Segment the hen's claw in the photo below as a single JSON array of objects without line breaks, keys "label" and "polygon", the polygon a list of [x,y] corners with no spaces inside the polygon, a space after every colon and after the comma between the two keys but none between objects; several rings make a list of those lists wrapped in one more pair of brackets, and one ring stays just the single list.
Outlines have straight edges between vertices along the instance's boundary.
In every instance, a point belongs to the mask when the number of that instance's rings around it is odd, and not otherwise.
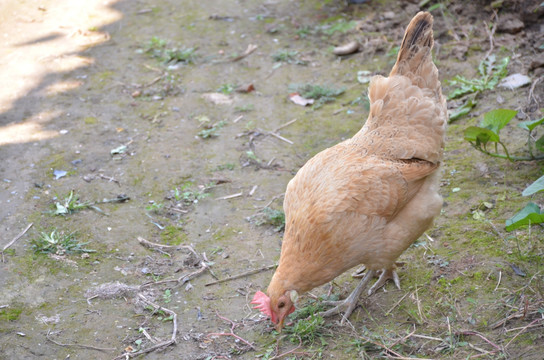
[{"label": "hen's claw", "polygon": [[324,317],[332,316],[344,311],[344,314],[341,321],[341,325],[349,317],[357,305],[360,296],[370,280],[374,275],[376,271],[369,270],[365,276],[358,285],[348,297],[343,301],[330,301],[325,304],[332,305],[336,305],[335,307],[324,312],[321,312],[320,315]]},{"label": "hen's claw", "polygon": [[393,280],[397,288],[400,290],[400,281],[398,275],[394,269],[383,269],[379,278],[376,282],[368,291],[368,295],[372,295],[375,291],[384,286],[388,279],[389,280]]}]

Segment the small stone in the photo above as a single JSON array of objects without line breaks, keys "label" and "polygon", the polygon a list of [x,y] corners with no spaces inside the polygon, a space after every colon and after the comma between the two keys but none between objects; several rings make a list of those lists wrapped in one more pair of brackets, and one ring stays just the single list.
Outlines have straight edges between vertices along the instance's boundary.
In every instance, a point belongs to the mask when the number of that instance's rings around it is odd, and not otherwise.
[{"label": "small stone", "polygon": [[499,22],[497,29],[498,32],[508,33],[511,34],[515,34],[519,32],[524,28],[524,24],[520,19],[516,18],[510,18]]}]

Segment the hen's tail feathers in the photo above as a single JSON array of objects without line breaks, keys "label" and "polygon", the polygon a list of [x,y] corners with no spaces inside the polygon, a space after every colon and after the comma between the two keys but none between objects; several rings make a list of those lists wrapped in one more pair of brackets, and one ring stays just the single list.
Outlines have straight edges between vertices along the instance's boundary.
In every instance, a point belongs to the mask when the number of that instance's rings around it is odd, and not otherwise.
[{"label": "hen's tail feathers", "polygon": [[397,75],[407,75],[411,73],[415,75],[419,75],[420,69],[424,63],[431,61],[431,50],[433,46],[433,18],[431,14],[427,12],[420,12],[416,14],[407,27],[398,55],[396,63],[391,71],[390,76]]}]

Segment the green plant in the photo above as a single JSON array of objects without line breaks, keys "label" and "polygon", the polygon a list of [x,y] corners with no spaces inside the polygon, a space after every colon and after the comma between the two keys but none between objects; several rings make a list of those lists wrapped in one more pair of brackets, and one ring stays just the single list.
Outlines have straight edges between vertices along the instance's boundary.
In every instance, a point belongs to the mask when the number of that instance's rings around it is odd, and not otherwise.
[{"label": "green plant", "polygon": [[[506,220],[506,230],[511,231],[526,225],[530,226],[533,224],[539,224],[544,223],[544,210],[540,208],[537,204],[533,202],[529,202],[526,206],[512,217]],[[544,191],[544,176],[542,176],[534,182],[525,189],[522,193],[523,196],[530,196],[536,193]]]},{"label": "green plant", "polygon": [[337,97],[344,93],[345,89],[344,88],[336,89],[325,86],[320,85],[306,84],[290,84],[289,87],[290,91],[296,92],[300,94],[303,98],[316,100],[312,108],[317,109],[327,103],[334,101],[335,97]]},{"label": "green plant", "polygon": [[87,201],[83,203],[79,202],[79,196],[72,191],[65,197],[63,201],[59,202],[57,201],[54,205],[55,210],[51,212],[53,215],[60,215],[64,216],[75,212],[84,209],[89,208],[93,205]]},{"label": "green plant", "polygon": [[212,170],[214,171],[231,170],[231,171],[235,169],[235,164],[231,163],[224,163],[226,164],[222,164],[218,165],[215,169]]},{"label": "green plant", "polygon": [[326,345],[324,337],[329,335],[325,331],[326,324],[324,318],[318,313],[323,310],[322,304],[312,299],[307,305],[296,310],[291,316],[294,320],[294,325],[285,328],[285,332],[289,335],[289,340],[294,343],[302,342],[303,344],[312,345],[315,341],[319,339],[322,346]]},{"label": "green plant", "polygon": [[228,95],[232,93],[235,90],[236,86],[237,85],[231,84],[223,84],[216,90],[219,92]]},{"label": "green plant", "polygon": [[194,48],[180,48],[182,49],[175,48],[170,49],[166,49],[162,58],[165,63],[176,62],[176,63],[180,62],[186,64],[190,64],[194,63],[196,56]]},{"label": "green plant", "polygon": [[204,139],[205,139],[218,136],[217,131],[226,125],[226,122],[227,121],[223,120],[211,126],[209,126],[206,128],[197,133],[198,136]]},{"label": "green plant", "polygon": [[332,35],[336,32],[345,33],[350,30],[354,28],[356,26],[356,22],[354,21],[347,21],[343,19],[339,19],[338,21],[331,25],[326,27],[323,32],[328,35]]},{"label": "green plant", "polygon": [[164,205],[161,203],[152,202],[152,203],[145,207],[146,211],[152,212],[155,213],[159,213],[161,209],[162,209]]},{"label": "green plant", "polygon": [[164,293],[163,294],[163,300],[165,303],[169,303],[170,302],[172,298],[172,294],[170,289],[166,289]]},{"label": "green plant", "polygon": [[310,28],[310,27],[306,25],[301,27],[296,31],[296,35],[300,36],[298,37],[301,38],[305,38],[309,35],[314,33],[315,31]]},{"label": "green plant", "polygon": [[181,62],[187,64],[195,63],[194,62],[196,56],[194,48],[167,48],[167,41],[154,36],[151,39],[145,47],[145,53],[149,54],[154,58],[156,58],[166,63],[173,62]]},{"label": "green plant", "polygon": [[177,188],[177,187],[173,190],[176,201],[181,201],[187,204],[195,203],[202,199],[207,198],[210,194],[206,193],[205,190],[213,186],[212,184],[207,185],[201,190],[192,190],[193,182],[188,181],[182,185],[181,188]]},{"label": "green plant", "polygon": [[282,210],[278,210],[267,207],[265,207],[261,212],[256,222],[256,225],[260,226],[265,224],[274,226],[276,232],[282,231],[285,226],[285,214]]},{"label": "green plant", "polygon": [[[507,159],[511,161],[521,161],[540,160],[544,159],[544,135],[535,141],[534,138],[534,129],[539,125],[544,124],[544,117],[540,119],[532,121],[528,121],[518,124],[519,127],[527,132],[527,138],[528,156],[512,156],[505,144],[500,137],[500,131],[516,116],[517,111],[505,109],[497,109],[487,112],[484,116],[479,126],[471,126],[464,130],[464,138],[476,149],[490,156]],[[534,149],[543,154],[537,155],[536,156]],[[493,149],[488,149],[489,145],[493,145]],[[502,149],[502,154],[499,150],[499,144]]]},{"label": "green plant", "polygon": [[[503,142],[500,137],[500,132],[516,115],[518,111],[503,109],[498,109],[487,112],[484,116],[481,122],[480,126],[471,126],[465,129],[464,138],[471,143],[474,148],[490,156],[500,158],[516,161],[544,160],[544,134],[535,140],[535,128],[544,124],[544,118],[519,123],[517,126],[527,132],[527,147],[528,156],[512,156]],[[536,224],[544,222],[544,213],[537,204],[533,202],[529,202],[526,206],[512,217],[506,220],[506,230],[510,231],[526,225]],[[522,192],[522,196],[529,196],[539,192],[544,191],[544,176],[542,176]],[[487,149],[490,144],[494,148],[491,150]],[[502,149],[502,154],[499,150],[499,144]]]},{"label": "green plant", "polygon": [[37,253],[44,253],[42,254],[50,253],[60,255],[75,253],[87,253],[96,252],[94,250],[83,247],[89,242],[79,242],[76,238],[74,233],[67,234],[54,230],[49,233],[45,232],[41,232],[39,237],[30,241],[32,249]]},{"label": "green plant", "polygon": [[253,151],[249,150],[250,151],[246,151],[246,155],[248,158],[249,159],[255,162],[260,163],[261,160],[259,159]]},{"label": "green plant", "polygon": [[499,81],[507,75],[507,67],[510,60],[508,56],[497,62],[495,55],[492,54],[480,62],[478,69],[479,78],[468,79],[460,75],[456,76],[447,82],[456,88],[448,94],[447,99],[450,100],[459,98],[470,95],[459,108],[456,109],[450,116],[450,123],[469,113],[472,108],[477,104],[476,99],[479,94],[486,90],[493,90]]},{"label": "green plant", "polygon": [[272,55],[272,57],[273,61],[278,62],[282,62],[292,64],[302,65],[306,65],[308,63],[307,62],[298,58],[298,51],[281,50],[276,53]]}]

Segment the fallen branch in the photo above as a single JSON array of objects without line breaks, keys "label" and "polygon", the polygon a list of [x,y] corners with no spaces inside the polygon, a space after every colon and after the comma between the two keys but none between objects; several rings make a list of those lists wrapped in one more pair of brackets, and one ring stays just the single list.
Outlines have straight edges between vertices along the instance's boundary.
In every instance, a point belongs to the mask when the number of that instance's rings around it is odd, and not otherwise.
[{"label": "fallen branch", "polygon": [[158,350],[176,343],[177,325],[177,314],[173,311],[169,309],[165,308],[154,303],[149,300],[142,294],[138,294],[139,298],[148,305],[153,307],[155,311],[160,310],[169,314],[173,317],[173,328],[171,338],[170,340],[165,341],[158,343],[155,345],[143,350],[135,352],[126,352],[118,356],[113,360],[133,358],[140,355]]},{"label": "fallen branch", "polygon": [[182,285],[186,283],[202,273],[206,270],[210,270],[207,264],[203,261],[201,261],[201,268],[191,273],[182,276],[176,279],[168,279],[155,282],[151,282],[145,283],[140,286],[140,290],[141,290],[147,287],[162,284],[174,282],[179,284]]},{"label": "fallen branch", "polygon": [[477,336],[492,346],[498,351],[502,352],[504,350],[497,345],[489,340],[481,334],[475,331],[462,331],[455,333],[458,335],[463,335],[467,336],[473,335]]},{"label": "fallen branch", "polygon": [[256,348],[250,343],[244,339],[234,333],[234,330],[238,324],[237,324],[233,321],[227,318],[223,317],[216,312],[216,314],[219,318],[223,320],[231,323],[231,326],[230,333],[210,333],[205,337],[214,336],[231,336],[241,341],[250,347],[254,350],[256,350]]},{"label": "fallen branch", "polygon": [[246,57],[255,51],[258,47],[258,45],[251,44],[250,43],[244,53],[231,59],[230,61],[235,62],[240,60]]},{"label": "fallen branch", "polygon": [[260,208],[259,209],[259,210],[263,210],[268,207],[276,200],[282,197],[284,197],[285,193],[283,193],[278,195],[277,195],[272,198],[266,205]]},{"label": "fallen branch", "polygon": [[[395,359],[402,360],[404,360],[415,359],[411,357],[406,357],[396,352],[385,345],[381,343],[377,342],[376,342],[361,335],[359,335],[360,338],[368,342],[381,348],[390,353],[389,357]],[[433,359],[422,358],[418,358],[418,360],[431,360]]]},{"label": "fallen branch", "polygon": [[493,16],[495,20],[491,29],[490,31],[489,28],[488,24],[484,21],[485,29],[488,35],[490,47],[484,58],[485,59],[487,59],[493,51],[494,49],[494,36],[497,26],[497,24],[499,21],[497,13],[495,10],[493,10],[494,16]]},{"label": "fallen branch", "polygon": [[390,314],[404,299],[405,298],[411,293],[409,292],[408,291],[407,293],[393,305],[393,307],[384,314],[386,316]]},{"label": "fallen branch", "polygon": [[115,182],[119,187],[120,185],[120,184],[119,180],[116,180],[115,178],[107,176],[103,174],[99,174],[98,176],[102,179],[108,180],[110,182]]},{"label": "fallen branch", "polygon": [[54,340],[49,337],[50,333],[50,329],[46,335],[46,339],[56,345],[63,347],[77,347],[81,348],[86,349],[101,351],[114,351],[117,349],[113,348],[104,348],[96,347],[88,345],[84,345],[75,343],[70,343],[66,344],[58,342]]},{"label": "fallen branch", "polygon": [[238,193],[234,194],[233,194],[217,198],[214,200],[226,200],[238,197],[243,196],[243,192]]},{"label": "fallen branch", "polygon": [[141,245],[149,248],[168,249],[179,250],[184,249],[188,250],[199,259],[201,259],[201,256],[196,252],[192,246],[188,245],[181,245],[175,246],[160,244],[153,242],[152,242],[141,237],[136,238]]},{"label": "fallen branch", "polygon": [[529,328],[533,326],[533,324],[534,324],[544,319],[544,318],[538,318],[533,321],[526,326],[521,329],[504,347],[505,350],[518,336],[524,332]]},{"label": "fallen branch", "polygon": [[299,119],[295,118],[293,119],[288,122],[281,125],[275,129],[274,130],[273,132],[276,133],[281,129],[286,127],[292,124],[298,120]]},{"label": "fallen branch", "polygon": [[278,264],[272,264],[274,265],[269,265],[261,268],[252,270],[236,275],[219,280],[204,284],[206,285],[204,286],[209,286],[241,278],[247,276],[251,275],[264,271],[272,269],[278,266],[276,265]]},{"label": "fallen branch", "polygon": [[271,132],[267,133],[287,143],[292,145],[294,144],[293,141],[290,140],[285,138],[278,134],[274,132]]},{"label": "fallen branch", "polygon": [[32,227],[33,223],[31,223],[12,240],[7,244],[4,247],[0,253],[1,253],[2,257],[2,262],[5,262],[4,257],[4,251],[14,244],[17,240],[18,240]]}]

